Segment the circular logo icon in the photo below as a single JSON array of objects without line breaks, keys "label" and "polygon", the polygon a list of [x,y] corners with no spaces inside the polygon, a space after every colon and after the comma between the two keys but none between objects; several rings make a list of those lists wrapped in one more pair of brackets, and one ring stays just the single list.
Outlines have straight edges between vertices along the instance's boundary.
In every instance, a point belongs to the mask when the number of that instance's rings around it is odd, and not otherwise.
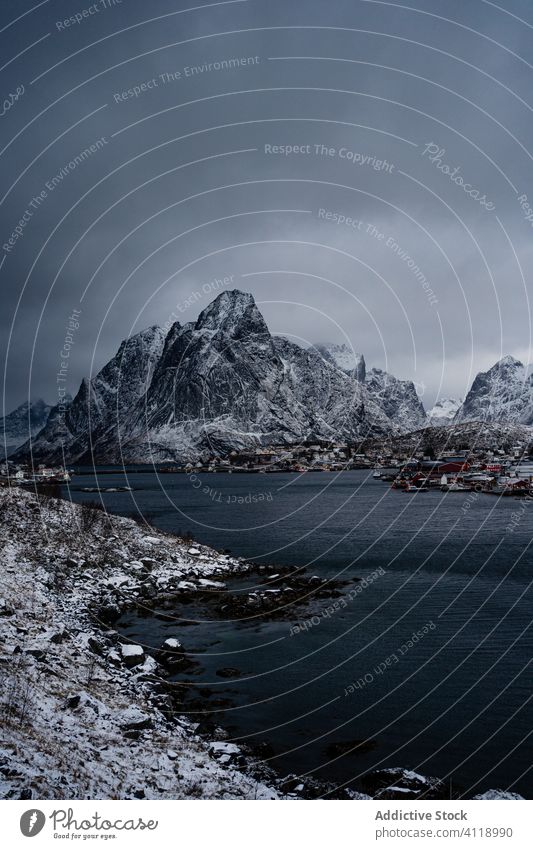
[{"label": "circular logo icon", "polygon": [[45,813],[37,809],[30,809],[22,814],[20,821],[20,829],[23,835],[27,837],[33,837],[40,833],[44,826],[46,821]]}]

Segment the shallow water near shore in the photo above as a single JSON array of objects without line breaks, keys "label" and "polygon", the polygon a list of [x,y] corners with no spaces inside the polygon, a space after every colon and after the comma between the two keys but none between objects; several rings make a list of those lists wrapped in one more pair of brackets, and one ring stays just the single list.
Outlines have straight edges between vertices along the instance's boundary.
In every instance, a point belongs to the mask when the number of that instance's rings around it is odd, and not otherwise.
[{"label": "shallow water near shore", "polygon": [[[200,665],[187,676],[208,698],[195,719],[207,718],[226,727],[236,741],[269,743],[274,751],[269,763],[282,773],[296,772],[354,785],[367,770],[383,766],[404,766],[447,779],[453,791],[468,794],[499,786],[533,798],[530,734],[533,716],[531,701],[531,542],[533,506],[526,502],[469,493],[428,492],[412,495],[392,490],[365,471],[296,474],[145,474],[110,470],[113,474],[74,476],[69,495],[79,503],[101,499],[109,511],[126,515],[139,510],[158,528],[176,533],[189,531],[196,540],[260,563],[306,568],[309,575],[350,580],[377,575],[355,594],[350,583],[337,599],[316,601],[273,621],[264,621],[254,612],[243,622],[212,621],[204,606],[191,603],[174,611],[176,619],[170,622],[151,616],[129,615],[118,627],[127,637],[157,647],[169,636],[178,636]],[[254,574],[232,583],[232,591],[244,591],[261,585],[263,578]],[[329,747],[349,741],[373,741],[341,757]],[[86,493],[81,487],[131,487],[133,491]],[[230,666],[241,674],[229,680],[216,674]],[[185,625],[183,617],[200,621]]]}]

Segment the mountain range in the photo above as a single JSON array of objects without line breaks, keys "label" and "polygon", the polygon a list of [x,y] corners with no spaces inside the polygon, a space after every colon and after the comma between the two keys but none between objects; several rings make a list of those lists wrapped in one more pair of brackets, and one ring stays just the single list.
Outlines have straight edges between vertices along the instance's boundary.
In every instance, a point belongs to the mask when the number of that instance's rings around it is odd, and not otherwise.
[{"label": "mountain range", "polygon": [[181,325],[178,321],[166,333],[155,325],[122,342],[117,353],[93,379],[84,379],[76,395],[63,414],[56,407],[49,411],[45,425],[13,453],[13,459],[27,459],[31,452],[34,462],[61,463],[88,462],[107,463],[196,460],[205,455],[271,444],[296,444],[308,439],[356,443],[364,439],[397,436],[431,425],[465,421],[475,418],[533,424],[532,386],[521,363],[507,356],[487,372],[477,376],[463,404],[451,399],[440,401],[427,416],[412,381],[401,380],[377,368],[367,370],[364,356],[343,345],[315,345],[305,349],[286,338],[272,335],[251,295],[237,290],[223,292],[201,312],[196,321]]}]

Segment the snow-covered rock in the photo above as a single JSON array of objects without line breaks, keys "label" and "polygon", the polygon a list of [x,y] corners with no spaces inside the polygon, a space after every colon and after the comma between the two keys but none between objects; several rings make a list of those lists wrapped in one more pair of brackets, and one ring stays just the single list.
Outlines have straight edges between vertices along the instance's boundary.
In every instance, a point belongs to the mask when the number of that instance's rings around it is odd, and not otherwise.
[{"label": "snow-covered rock", "polygon": [[474,796],[473,799],[480,800],[524,800],[524,797],[515,793],[498,789],[492,789]]},{"label": "snow-covered rock", "polygon": [[425,776],[412,770],[398,767],[375,770],[365,775],[362,780],[364,789],[377,799],[428,798],[446,798],[446,788],[443,782],[438,778]]},{"label": "snow-covered rock", "polygon": [[126,666],[130,668],[138,665],[144,662],[145,656],[144,648],[140,645],[128,644],[124,644],[120,646],[121,656]]},{"label": "snow-covered rock", "polygon": [[166,638],[163,643],[163,648],[170,650],[176,650],[182,647],[180,640],[176,638]]},{"label": "snow-covered rock", "polygon": [[228,765],[237,762],[242,759],[242,750],[236,745],[231,743],[214,741],[216,742],[210,742],[208,750],[211,757],[223,765]]}]

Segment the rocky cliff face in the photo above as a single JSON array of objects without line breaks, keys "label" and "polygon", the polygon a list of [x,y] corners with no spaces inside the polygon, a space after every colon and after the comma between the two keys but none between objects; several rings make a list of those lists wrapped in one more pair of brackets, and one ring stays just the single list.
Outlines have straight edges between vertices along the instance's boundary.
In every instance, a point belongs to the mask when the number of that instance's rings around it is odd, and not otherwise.
[{"label": "rocky cliff face", "polygon": [[373,398],[379,405],[387,416],[395,423],[398,430],[403,433],[415,430],[423,426],[426,420],[426,414],[412,382],[407,380],[400,380],[381,369],[373,368],[366,374],[366,384]]},{"label": "rocky cliff face", "polygon": [[34,457],[51,461],[139,462],[194,459],[204,451],[219,453],[255,445],[294,444],[310,438],[343,441],[396,433],[419,426],[425,415],[412,384],[373,369],[367,378],[364,358],[340,346],[303,349],[288,340],[272,336],[251,295],[237,291],[224,291],[202,312],[195,323],[174,324],[166,336],[155,326],[123,342],[114,358],[90,381],[85,380],[63,418],[53,411],[50,420],[32,446]]},{"label": "rocky cliff face", "polygon": [[533,424],[533,376],[528,377],[524,365],[512,356],[505,356],[487,371],[478,373],[462,405],[457,412],[454,419],[455,423],[474,420],[529,425]]}]

